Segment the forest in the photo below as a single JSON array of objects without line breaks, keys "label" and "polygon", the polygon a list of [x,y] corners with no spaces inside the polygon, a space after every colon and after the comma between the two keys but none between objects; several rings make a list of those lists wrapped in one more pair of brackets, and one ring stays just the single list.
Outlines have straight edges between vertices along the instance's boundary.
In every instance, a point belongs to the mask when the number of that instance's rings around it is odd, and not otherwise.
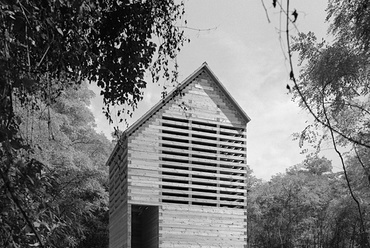
[{"label": "forest", "polygon": [[332,172],[331,162],[323,157],[310,157],[300,164],[291,167],[285,172],[274,176],[266,183],[251,176],[248,203],[248,227],[249,247],[368,247],[362,243],[362,227],[369,231],[369,181],[363,174],[362,168],[355,156],[348,159],[347,171],[353,192],[361,202],[361,209],[362,217],[360,217],[356,204],[349,194],[346,180],[342,172]]},{"label": "forest", "polygon": [[[0,226],[0,247],[108,247],[108,191],[109,187],[108,170],[105,164],[119,136],[119,131],[107,137],[97,131],[94,117],[89,106],[94,94],[88,87],[89,83],[98,84],[105,107],[103,111],[109,123],[114,115],[124,122],[124,113],[131,114],[144,97],[142,91],[148,83],[144,75],[149,71],[152,82],[169,81],[176,84],[178,73],[176,56],[189,40],[176,22],[183,19],[186,9],[183,1],[124,1],[92,0],[82,1],[0,0],[0,7]],[[369,80],[370,4],[368,0],[329,0],[327,10],[330,39],[318,40],[313,32],[301,33],[293,37],[289,34],[300,17],[290,6],[289,0],[261,0],[262,6],[272,6],[285,15],[287,48],[285,52],[290,64],[289,84],[285,86],[299,106],[314,118],[296,138],[301,148],[308,145],[316,151],[307,155],[305,160],[266,181],[256,178],[251,170],[248,179],[248,223],[247,227],[248,247],[323,247],[369,247],[370,215],[370,117]],[[342,171],[333,172],[331,161],[319,154],[322,142],[330,142],[340,160]],[[293,55],[298,56],[298,61],[293,61]],[[118,106],[117,113],[111,112]]]}]

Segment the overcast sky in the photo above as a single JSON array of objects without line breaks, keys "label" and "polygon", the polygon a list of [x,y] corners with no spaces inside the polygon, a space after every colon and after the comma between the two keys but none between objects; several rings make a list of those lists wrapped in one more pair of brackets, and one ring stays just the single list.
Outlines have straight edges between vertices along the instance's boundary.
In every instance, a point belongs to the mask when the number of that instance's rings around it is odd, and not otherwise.
[{"label": "overcast sky", "polygon": [[[284,172],[288,168],[303,161],[306,155],[301,155],[298,142],[292,140],[292,133],[302,131],[310,117],[293,102],[286,89],[286,85],[289,81],[289,67],[284,55],[279,39],[280,12],[272,7],[272,0],[264,0],[271,23],[268,23],[264,9],[260,0],[189,0],[185,2],[186,17],[189,27],[199,29],[211,29],[207,31],[196,31],[189,29],[185,29],[186,34],[192,41],[184,46],[177,60],[179,64],[180,82],[202,65],[206,61],[211,69],[243,109],[252,119],[248,126],[248,163],[257,177],[267,180],[277,173]],[[314,31],[320,37],[324,37],[326,33],[325,13],[326,1],[318,0],[296,0],[292,2],[291,9],[297,9],[298,13],[297,28],[302,32]],[[144,94],[144,98],[130,123],[142,115],[160,100],[161,86],[150,84]],[[108,137],[114,128],[107,123],[101,111],[101,100],[97,97],[91,106],[96,118],[98,131],[103,131]],[[325,154],[329,159],[333,159],[334,170],[340,168],[329,146]],[[280,33],[284,38],[286,33]],[[121,124],[122,129],[126,128]]]}]

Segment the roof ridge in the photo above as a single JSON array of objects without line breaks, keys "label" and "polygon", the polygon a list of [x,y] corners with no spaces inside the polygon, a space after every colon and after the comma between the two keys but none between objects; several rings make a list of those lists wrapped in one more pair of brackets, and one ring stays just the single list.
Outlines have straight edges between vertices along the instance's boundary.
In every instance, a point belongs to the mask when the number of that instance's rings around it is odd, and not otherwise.
[{"label": "roof ridge", "polygon": [[210,75],[212,80],[218,85],[228,99],[238,110],[247,123],[251,120],[250,118],[231,95],[212,71],[208,66],[207,62],[203,62],[202,65],[186,78],[172,90],[166,95],[166,97],[161,100],[157,103],[138,119],[129,127],[123,132],[127,135],[129,135],[142,125],[140,123],[144,122],[148,119],[153,115],[159,110],[174,97],[175,97],[178,92],[178,90],[184,88],[190,83],[204,70]]}]

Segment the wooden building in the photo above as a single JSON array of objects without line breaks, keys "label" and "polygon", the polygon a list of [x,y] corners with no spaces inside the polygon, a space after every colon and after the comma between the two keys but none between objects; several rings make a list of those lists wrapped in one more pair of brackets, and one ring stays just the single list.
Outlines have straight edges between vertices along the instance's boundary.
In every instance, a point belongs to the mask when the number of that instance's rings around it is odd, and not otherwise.
[{"label": "wooden building", "polygon": [[246,155],[246,126],[250,119],[244,112],[205,63],[190,76],[174,91],[156,105],[126,131],[116,146],[108,162],[110,169],[110,220],[109,228],[110,248],[160,248],[222,247],[226,248],[247,246],[246,227],[247,222],[246,209],[246,174],[247,170]]}]

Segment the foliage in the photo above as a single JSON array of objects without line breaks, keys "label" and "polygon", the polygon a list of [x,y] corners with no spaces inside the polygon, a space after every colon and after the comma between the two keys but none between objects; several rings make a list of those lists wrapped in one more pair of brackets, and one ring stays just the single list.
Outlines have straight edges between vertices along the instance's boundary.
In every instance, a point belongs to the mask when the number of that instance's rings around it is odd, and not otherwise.
[{"label": "foliage", "polygon": [[106,223],[105,209],[106,205],[106,171],[99,169],[106,157],[108,144],[105,138],[93,132],[92,116],[80,102],[70,101],[74,97],[80,101],[88,101],[89,95],[73,93],[72,88],[77,89],[86,79],[99,85],[104,99],[106,117],[111,121],[111,107],[119,104],[128,108],[117,110],[118,118],[124,111],[130,113],[142,98],[141,90],[145,87],[144,72],[150,69],[154,83],[162,77],[175,82],[177,65],[172,62],[185,39],[182,32],[175,24],[184,14],[183,2],[177,3],[173,0],[157,1],[62,0],[53,1],[33,0],[2,0],[0,4],[0,167],[1,206],[0,215],[2,245],[6,247],[45,246],[81,246],[85,235],[93,236],[95,232],[105,233],[105,229],[88,229],[88,223]]},{"label": "foliage", "polygon": [[[300,82],[298,86],[302,95],[316,117],[316,121],[332,128],[337,135],[339,144],[345,146],[349,144],[364,146],[368,148],[370,143],[369,136],[370,127],[369,76],[369,72],[367,60],[367,56],[357,53],[344,44],[338,43],[330,45],[323,42],[317,44],[315,35],[311,33],[307,34],[300,34],[292,48],[298,52],[301,60],[300,63],[304,63],[300,75]],[[302,107],[307,108],[301,99],[300,103]]]},{"label": "foliage", "polygon": [[[317,127],[323,127],[324,135],[318,139],[310,142],[317,142],[319,151],[321,141],[328,138],[331,140],[335,151],[341,160],[343,170],[349,192],[356,206],[360,221],[361,236],[359,246],[364,247],[369,247],[368,231],[365,215],[367,206],[362,199],[367,195],[361,194],[356,190],[356,183],[350,180],[350,175],[343,155],[337,147],[341,146],[351,151],[350,156],[355,155],[359,161],[363,161],[364,157],[357,150],[365,151],[365,155],[370,149],[370,131],[369,72],[369,39],[368,24],[370,20],[370,8],[367,1],[347,1],[329,0],[327,12],[327,21],[331,22],[329,31],[334,37],[334,41],[330,42],[324,41],[318,42],[314,34],[310,32],[306,34],[301,33],[295,38],[292,46],[288,48],[289,57],[291,68],[291,78],[294,83],[294,92],[302,107],[308,110],[315,119],[315,129],[306,128],[300,137],[302,142],[308,137],[318,137]],[[299,53],[299,65],[301,69],[299,78],[294,77],[291,54],[294,50]],[[367,177],[369,176],[366,166],[362,166],[362,173]],[[289,46],[289,21],[287,17],[287,41]],[[289,1],[286,7],[289,8]]]},{"label": "foliage", "polygon": [[[18,1],[10,0],[1,2],[0,21],[2,25],[0,45],[0,68],[2,72],[0,80],[1,84],[11,88],[24,86],[33,92],[36,90],[43,91],[48,88],[39,80],[47,73],[49,78],[59,78],[58,87],[51,92],[56,95],[59,88],[63,88],[67,84],[74,84],[86,79],[94,81],[102,88],[107,117],[110,117],[109,105],[126,104],[134,109],[138,101],[142,99],[141,89],[145,88],[144,73],[151,66],[152,75],[155,82],[159,80],[159,73],[163,70],[163,77],[171,79],[169,59],[174,59],[185,39],[182,32],[175,24],[184,12],[183,3],[177,4],[172,0],[160,1],[131,1],[127,0],[119,1],[99,0],[77,1]],[[44,97],[50,97],[50,92],[44,92]],[[155,43],[153,38],[158,38],[159,42]],[[155,53],[158,57],[153,63]],[[59,84],[62,79],[64,84]],[[51,82],[45,81],[47,85]]]},{"label": "foliage", "polygon": [[[64,91],[55,103],[50,107],[50,115],[52,122],[52,134],[46,132],[49,120],[44,110],[46,106],[40,103],[41,109],[30,112],[23,108],[18,108],[17,115],[21,121],[20,126],[20,133],[29,144],[38,144],[31,154],[27,154],[26,158],[30,158],[30,161],[21,161],[8,172],[8,187],[1,182],[1,206],[0,218],[1,224],[0,233],[1,247],[21,247],[29,245],[40,246],[40,240],[46,247],[93,247],[90,242],[96,241],[99,247],[106,247],[108,243],[108,175],[105,163],[112,147],[111,143],[101,134],[97,134],[94,129],[94,118],[87,106],[92,94],[83,83],[78,90],[71,89]],[[22,218],[18,211],[23,211],[28,218]],[[27,220],[31,222],[34,231],[30,230],[30,225]],[[19,102],[14,106],[21,106]],[[39,238],[34,237],[37,233]]]},{"label": "foliage", "polygon": [[309,173],[314,175],[318,175],[320,176],[325,173],[333,171],[332,170],[332,168],[331,161],[324,157],[321,157],[321,158],[316,155],[317,156],[308,155],[304,161],[303,162],[303,167],[308,170]]},{"label": "foliage", "polygon": [[336,37],[339,42],[343,42],[344,41],[354,49],[364,52],[368,52],[370,39],[370,32],[368,28],[370,24],[370,8],[368,0],[348,1],[330,0],[328,4],[327,14],[327,21],[331,20],[330,30]]},{"label": "foliage", "polygon": [[[299,33],[297,37],[291,37],[292,26],[296,28],[296,23],[298,16],[297,10],[290,12],[290,1],[277,1],[273,0],[272,3],[275,9],[278,5],[280,10],[286,17],[286,30],[287,57],[290,67],[289,76],[294,85],[293,89],[288,83],[287,89],[294,94],[294,99],[298,101],[300,106],[308,111],[314,119],[314,123],[308,125],[302,132],[299,138],[301,148],[304,142],[308,142],[316,148],[316,154],[320,151],[322,142],[327,139],[332,143],[334,150],[340,159],[349,194],[355,204],[351,207],[356,208],[359,220],[360,235],[357,244],[361,247],[369,247],[368,228],[366,217],[366,210],[367,206],[363,200],[366,195],[362,195],[356,188],[356,184],[351,180],[348,169],[350,161],[345,162],[345,157],[338,147],[342,147],[348,151],[347,156],[356,156],[358,161],[365,160],[361,155],[365,151],[370,150],[370,143],[369,66],[369,39],[370,8],[367,0],[351,1],[329,0],[326,19],[330,24],[329,33],[334,37],[332,41],[323,40],[318,42],[314,33]],[[298,53],[300,72],[299,76],[295,76],[295,69],[293,65],[293,51]],[[369,175],[366,166],[362,166],[362,172],[366,178]]]},{"label": "foliage", "polygon": [[[327,158],[308,157],[301,165],[290,168],[285,174],[278,174],[269,181],[252,188],[248,205],[249,247],[313,247],[357,247],[362,243],[359,216],[354,203],[349,196],[345,196],[346,186],[342,173],[334,173],[327,169],[325,173],[319,173],[315,170],[310,170],[312,164],[321,164],[323,168],[329,168]],[[368,216],[366,224],[370,228]],[[367,196],[366,201],[370,200]]]}]

